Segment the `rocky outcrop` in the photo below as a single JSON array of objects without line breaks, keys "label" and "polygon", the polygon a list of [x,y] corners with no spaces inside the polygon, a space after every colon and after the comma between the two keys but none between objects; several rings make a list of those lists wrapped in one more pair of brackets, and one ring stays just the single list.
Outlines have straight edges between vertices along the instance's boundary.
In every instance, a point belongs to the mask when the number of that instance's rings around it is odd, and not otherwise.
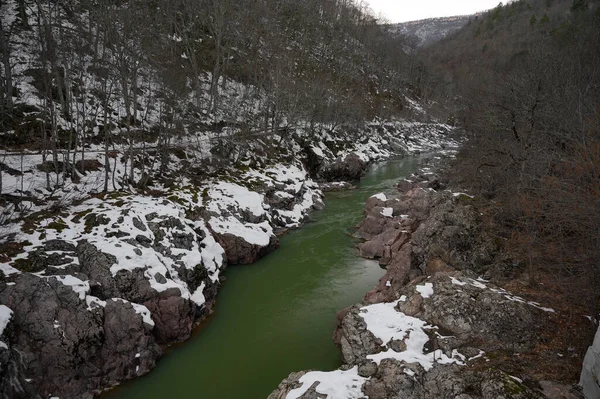
[{"label": "rocky outcrop", "polygon": [[202,194],[194,187],[182,189],[164,198],[115,193],[66,209],[58,216],[49,215],[23,222],[21,234],[11,233],[5,246],[11,251],[0,265],[7,272],[0,284],[0,328],[3,324],[2,312],[12,315],[0,333],[0,396],[15,398],[41,397],[87,398],[123,381],[147,373],[168,345],[188,339],[194,327],[210,312],[220,285],[221,274],[226,264],[250,264],[278,247],[275,231],[299,226],[307,217],[307,211],[322,206],[321,193],[302,169],[292,166],[269,169],[265,175],[249,172],[240,182],[224,181],[213,183]]},{"label": "rocky outcrop", "polygon": [[371,399],[405,398],[416,399],[445,398],[451,399],[455,398],[466,399],[474,398],[489,399],[540,399],[545,397],[540,393],[526,386],[502,371],[490,369],[482,372],[467,370],[463,367],[454,365],[446,366],[436,366],[427,372],[417,365],[407,365],[394,360],[384,360],[373,376],[363,386],[364,394]]},{"label": "rocky outcrop", "polygon": [[54,277],[41,279],[29,274],[24,274],[17,277],[12,284],[3,286],[0,290],[0,301],[14,311],[10,339],[11,351],[2,365],[5,372],[1,387],[4,397],[19,398],[43,398],[54,392],[66,397],[92,397],[92,393],[102,387],[114,385],[126,378],[131,378],[149,371],[162,351],[152,336],[152,326],[136,311],[131,303],[127,301],[108,299],[104,305],[91,307],[77,293]]},{"label": "rocky outcrop", "polygon": [[222,234],[214,233],[215,237],[224,250],[227,257],[227,262],[232,265],[243,264],[250,264],[278,248],[279,242],[276,236],[272,236],[270,237],[267,245],[254,244],[247,241],[242,237],[231,234]]},{"label": "rocky outcrop", "polygon": [[355,153],[350,153],[348,154],[337,158],[331,163],[323,166],[319,171],[319,176],[326,181],[354,181],[358,180],[363,176],[368,165],[368,162]]},{"label": "rocky outcrop", "polygon": [[[445,182],[426,172],[400,184],[402,190],[398,198],[389,198],[384,194],[378,194],[367,200],[364,219],[354,234],[365,241],[357,245],[361,256],[379,261],[387,270],[376,287],[366,295],[362,303],[350,307],[338,313],[338,326],[333,337],[341,350],[345,365],[341,370],[356,370],[355,385],[360,387],[360,394],[345,395],[352,398],[368,397],[372,399],[405,398],[542,398],[549,392],[548,383],[526,382],[509,374],[519,369],[494,361],[496,354],[528,352],[541,343],[539,328],[547,323],[553,310],[514,295],[497,284],[514,274],[516,266],[503,256],[485,230],[472,198],[467,195],[444,190]],[[270,397],[281,398],[293,391],[292,398],[326,397],[320,386],[326,387],[339,379],[339,374],[305,372],[290,375]]]}]

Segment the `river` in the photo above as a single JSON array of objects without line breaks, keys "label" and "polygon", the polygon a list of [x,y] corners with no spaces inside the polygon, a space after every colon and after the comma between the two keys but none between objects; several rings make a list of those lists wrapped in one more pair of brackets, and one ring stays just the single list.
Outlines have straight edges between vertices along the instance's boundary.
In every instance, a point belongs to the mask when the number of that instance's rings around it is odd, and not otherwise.
[{"label": "river", "polygon": [[341,365],[341,354],[332,341],[337,311],[360,301],[384,273],[375,261],[364,260],[356,256],[355,241],[349,235],[362,218],[362,210],[368,197],[379,192],[391,191],[397,181],[415,171],[424,157],[414,156],[372,165],[356,190],[326,194],[325,210],[312,213],[312,222],[281,237],[281,248],[252,265],[229,267],[225,273],[227,280],[218,295],[214,313],[189,341],[171,348],[153,371],[104,395],[105,399],[142,399],[187,398],[210,399],[265,399],[290,372],[307,369],[332,370]]}]

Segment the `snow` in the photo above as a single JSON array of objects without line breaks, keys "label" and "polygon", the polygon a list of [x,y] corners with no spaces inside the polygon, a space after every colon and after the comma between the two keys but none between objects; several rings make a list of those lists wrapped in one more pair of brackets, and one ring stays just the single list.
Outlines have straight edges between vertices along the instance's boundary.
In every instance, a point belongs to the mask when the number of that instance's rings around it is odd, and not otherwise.
[{"label": "snow", "polygon": [[91,311],[96,308],[101,307],[105,307],[106,305],[106,301],[103,301],[98,298],[94,296],[89,295],[85,298],[88,306],[86,310]]},{"label": "snow", "polygon": [[[13,312],[11,309],[4,305],[0,305],[0,335],[1,337],[3,333],[11,318],[13,314]],[[5,349],[9,348],[8,347],[5,342],[1,341],[0,342],[0,347]]]},{"label": "snow", "polygon": [[423,285],[419,285],[415,286],[416,291],[424,298],[428,298],[434,294],[433,285],[432,283],[426,283]]},{"label": "snow", "polygon": [[8,324],[13,314],[13,311],[5,305],[0,305],[0,336],[2,335],[4,330]]},{"label": "snow", "polygon": [[523,380],[515,376],[509,375],[510,379],[511,378],[520,384],[523,383]]},{"label": "snow", "polygon": [[438,350],[425,354],[425,344],[430,340],[425,330],[433,328],[424,321],[397,311],[395,307],[401,300],[389,303],[381,303],[362,307],[360,315],[364,319],[368,329],[374,336],[382,341],[382,346],[386,346],[391,340],[403,340],[406,345],[406,351],[396,352],[391,349],[375,354],[366,356],[378,364],[384,359],[390,358],[409,363],[418,362],[427,371],[436,363],[448,364],[452,363],[463,364],[458,355],[454,353],[452,358],[445,355],[442,351]]},{"label": "snow", "polygon": [[231,234],[239,237],[250,244],[261,246],[267,246],[274,235],[272,227],[267,221],[258,224],[244,223],[232,216],[228,217],[211,218],[209,222],[210,227],[218,234]]},{"label": "snow", "polygon": [[453,285],[463,286],[468,284],[469,283],[463,282],[453,277],[451,277],[451,281]]},{"label": "snow", "polygon": [[383,193],[377,193],[379,194],[372,195],[371,198],[376,198],[382,201],[387,201],[387,196]]},{"label": "snow", "polygon": [[413,327],[413,321],[402,313],[395,310],[394,308],[399,301],[389,303],[379,303],[361,308],[360,316],[365,320],[369,330],[374,336],[382,341],[382,346],[386,346],[391,341],[395,339],[401,340],[405,338],[406,330]]},{"label": "snow", "polygon": [[133,302],[131,302],[121,298],[113,298],[112,301],[120,301],[125,303],[129,303],[133,306],[134,312],[140,315],[141,315],[143,322],[149,325],[154,326],[155,326],[155,324],[151,317],[151,313],[147,307]]},{"label": "snow", "polygon": [[220,214],[222,210],[226,210],[231,207],[238,208],[249,212],[255,216],[260,216],[265,214],[265,209],[263,208],[264,200],[263,196],[256,192],[252,192],[247,188],[237,184],[226,182],[218,182],[209,189],[208,196],[210,199],[207,208],[210,211]]},{"label": "snow", "polygon": [[206,285],[203,281],[200,286],[195,290],[190,299],[194,302],[195,302],[197,306],[201,306],[205,304],[206,300],[204,294],[203,296],[203,291]]},{"label": "snow", "polygon": [[297,399],[309,390],[313,384],[318,383],[315,389],[318,394],[326,395],[326,399],[358,399],[366,397],[361,390],[362,386],[368,379],[358,375],[358,365],[351,369],[346,371],[338,370],[327,372],[321,372],[315,371],[307,373],[298,380],[302,385],[298,388],[292,390],[286,395],[286,399]]},{"label": "snow", "polygon": [[320,157],[324,157],[325,155],[321,149],[315,146],[312,146],[311,149],[315,154],[316,155]]},{"label": "snow", "polygon": [[468,282],[461,281],[453,277],[450,277],[452,284],[456,285],[463,286],[468,284],[475,287],[479,289],[488,289],[493,292],[502,295],[506,300],[516,302],[524,303],[539,309],[546,312],[554,313],[556,311],[551,308],[541,306],[539,303],[532,301],[528,301],[518,296],[512,294],[506,290],[502,288],[491,288],[486,285],[488,281],[481,278],[476,279],[467,279],[470,281]]},{"label": "snow", "polygon": [[58,275],[56,276],[52,276],[49,278],[54,278],[61,282],[62,284],[71,288],[78,295],[81,300],[85,299],[86,295],[90,290],[89,282],[81,280],[71,275]]},{"label": "snow", "polygon": [[393,208],[390,208],[386,207],[381,210],[381,214],[385,217],[393,217]]},{"label": "snow", "polygon": [[469,198],[473,199],[474,197],[470,195],[463,192],[455,192],[451,194],[453,195],[453,197],[465,196]]}]

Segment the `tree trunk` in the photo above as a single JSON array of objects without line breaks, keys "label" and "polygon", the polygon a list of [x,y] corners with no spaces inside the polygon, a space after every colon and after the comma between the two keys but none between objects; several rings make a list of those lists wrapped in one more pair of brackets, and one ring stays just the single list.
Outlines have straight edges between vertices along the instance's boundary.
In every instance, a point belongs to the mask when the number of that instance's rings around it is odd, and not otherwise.
[{"label": "tree trunk", "polygon": [[21,24],[24,29],[26,29],[29,27],[27,13],[26,14],[26,9],[25,0],[19,0],[18,3],[18,7],[19,15],[21,19]]},{"label": "tree trunk", "polygon": [[4,96],[4,107],[9,114],[12,113],[13,107],[13,103],[12,99],[13,89],[12,72],[10,62],[10,48],[9,39],[6,37],[1,18],[0,21],[0,51],[2,54],[2,61],[4,72],[4,81],[5,85]]}]

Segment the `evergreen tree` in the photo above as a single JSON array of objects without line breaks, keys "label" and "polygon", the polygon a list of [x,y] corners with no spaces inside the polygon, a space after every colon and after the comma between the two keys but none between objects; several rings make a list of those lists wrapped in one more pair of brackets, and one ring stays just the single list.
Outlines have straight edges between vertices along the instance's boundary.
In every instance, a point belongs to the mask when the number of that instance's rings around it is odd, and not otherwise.
[{"label": "evergreen tree", "polygon": [[574,12],[584,11],[588,9],[588,4],[586,0],[573,0],[572,6],[571,7],[571,11]]}]

